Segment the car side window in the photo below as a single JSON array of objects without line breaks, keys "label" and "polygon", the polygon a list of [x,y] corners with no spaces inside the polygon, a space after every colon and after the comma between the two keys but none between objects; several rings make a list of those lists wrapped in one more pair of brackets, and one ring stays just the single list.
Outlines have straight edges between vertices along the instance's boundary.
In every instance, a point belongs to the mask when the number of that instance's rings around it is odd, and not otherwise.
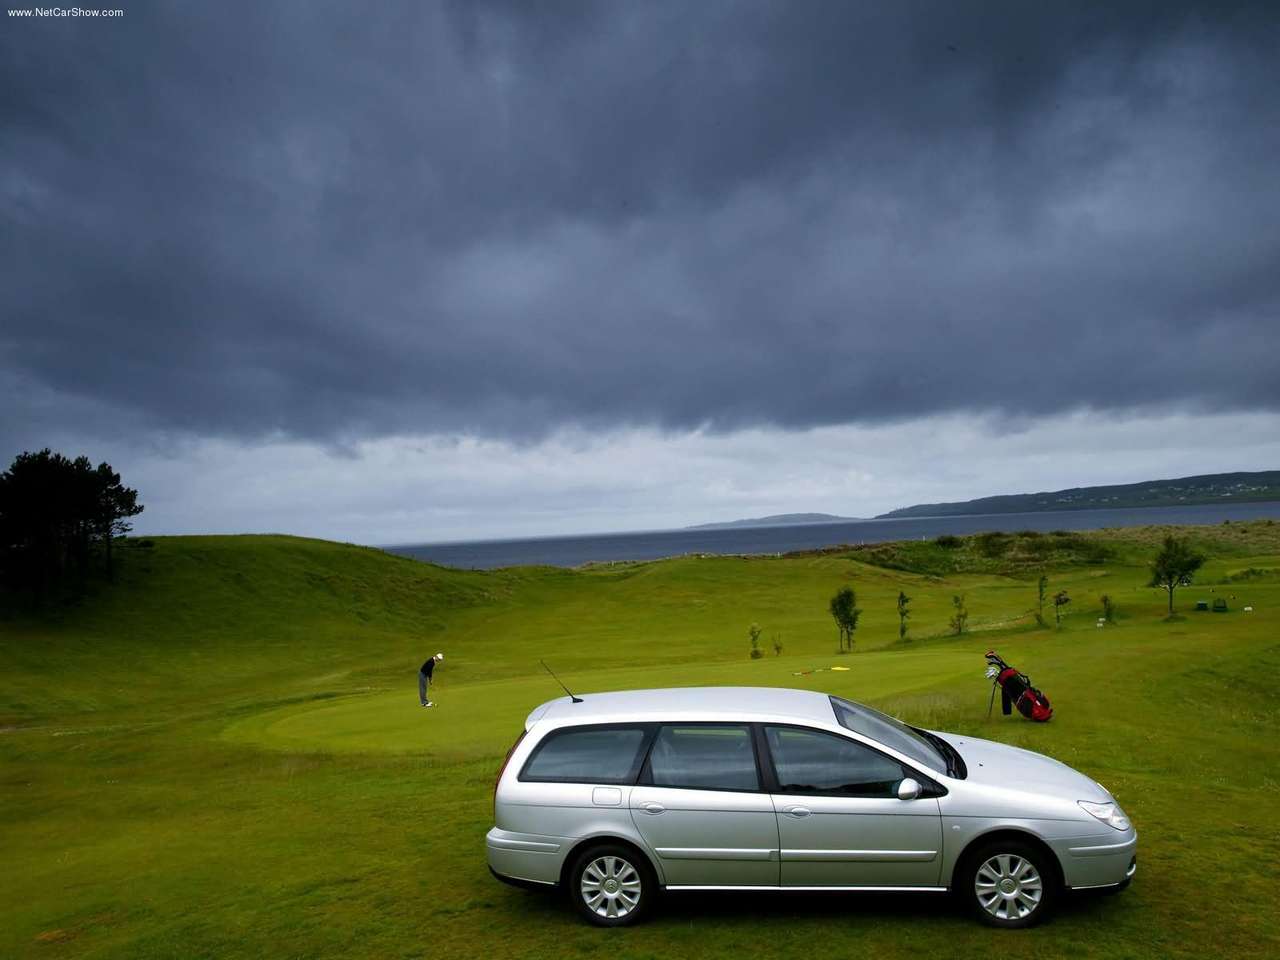
[{"label": "car side window", "polygon": [[898,762],[870,748],[849,739],[821,731],[789,727],[768,726],[764,729],[781,793],[870,797],[895,797],[898,784],[907,774]]},{"label": "car side window", "polygon": [[551,733],[536,749],[521,772],[519,779],[523,781],[618,784],[633,784],[639,771],[648,731],[644,726],[612,726],[578,729],[572,727]]},{"label": "car side window", "polygon": [[750,727],[745,724],[674,724],[661,727],[651,748],[648,765],[649,779],[653,786],[754,792],[761,789]]}]

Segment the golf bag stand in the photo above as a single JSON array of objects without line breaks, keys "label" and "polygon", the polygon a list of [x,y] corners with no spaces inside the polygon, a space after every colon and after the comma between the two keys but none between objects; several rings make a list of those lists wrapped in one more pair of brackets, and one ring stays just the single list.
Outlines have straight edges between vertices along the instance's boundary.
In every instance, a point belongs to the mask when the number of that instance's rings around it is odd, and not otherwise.
[{"label": "golf bag stand", "polygon": [[1006,716],[1010,715],[1014,706],[1026,718],[1036,722],[1046,722],[1053,717],[1053,709],[1048,698],[1037,688],[1032,685],[1030,678],[1009,665],[994,651],[988,651],[985,657],[988,664],[987,675],[994,682],[988,712],[989,717],[993,707],[996,687],[1000,687],[1002,703],[1002,713]]}]

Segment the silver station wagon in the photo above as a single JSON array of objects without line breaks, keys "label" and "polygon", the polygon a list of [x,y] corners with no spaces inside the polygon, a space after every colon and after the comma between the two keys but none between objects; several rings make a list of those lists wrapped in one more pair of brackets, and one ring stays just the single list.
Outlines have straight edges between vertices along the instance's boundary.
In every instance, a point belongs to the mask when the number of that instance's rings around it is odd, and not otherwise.
[{"label": "silver station wagon", "polygon": [[552,700],[533,711],[497,778],[494,827],[487,835],[488,862],[495,877],[518,885],[563,889],[581,916],[598,925],[627,925],[645,916],[662,890],[805,891],[954,891],[978,919],[999,927],[1025,927],[1046,918],[1064,889],[1124,888],[1136,870],[1136,832],[1114,799],[1099,783],[1046,756],[993,742],[917,729],[862,705],[808,690],[716,687],[602,693]]}]

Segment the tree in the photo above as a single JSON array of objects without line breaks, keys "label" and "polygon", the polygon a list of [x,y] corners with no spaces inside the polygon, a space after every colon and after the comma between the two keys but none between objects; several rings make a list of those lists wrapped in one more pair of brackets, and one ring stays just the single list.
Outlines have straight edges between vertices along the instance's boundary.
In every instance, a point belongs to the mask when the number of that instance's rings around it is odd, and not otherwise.
[{"label": "tree", "polygon": [[1047,593],[1048,577],[1042,573],[1038,580],[1037,587],[1037,607],[1036,620],[1039,625],[1044,626],[1043,609]]},{"label": "tree", "polygon": [[952,600],[954,612],[950,620],[950,624],[953,634],[960,635],[965,632],[969,615],[965,602],[965,594],[954,595]]},{"label": "tree", "polygon": [[862,610],[856,606],[856,593],[852,588],[847,586],[840,589],[830,600],[829,610],[839,630],[839,653],[851,652],[854,641],[854,635]]},{"label": "tree", "polygon": [[759,641],[762,631],[758,624],[752,623],[748,629],[748,634],[750,645],[750,657],[757,660],[763,656],[763,652],[760,648]]},{"label": "tree", "polygon": [[1067,590],[1060,590],[1053,598],[1055,617],[1055,624],[1059,626],[1061,621],[1062,609],[1071,602]]},{"label": "tree", "polygon": [[1166,536],[1161,549],[1151,563],[1151,578],[1149,586],[1166,589],[1168,597],[1168,614],[1172,617],[1174,610],[1173,604],[1175,588],[1190,585],[1195,574],[1205,561],[1205,557],[1190,546],[1187,541],[1173,536]]},{"label": "tree", "polygon": [[120,475],[112,470],[109,464],[102,462],[95,471],[97,494],[94,524],[105,548],[106,570],[109,576],[114,575],[112,545],[115,538],[127,535],[132,529],[131,519],[143,512],[144,507],[137,503],[137,491],[123,486]]},{"label": "tree", "polygon": [[899,621],[899,636],[900,640],[905,640],[908,630],[907,621],[910,616],[910,612],[908,608],[911,598],[907,596],[901,589],[897,601],[897,610]]},{"label": "tree", "polygon": [[120,476],[104,462],[95,469],[87,457],[81,456],[73,460],[47,449],[20,454],[0,477],[0,576],[11,585],[27,589],[38,595],[75,573],[82,577],[89,572],[94,544],[100,542],[110,574],[112,539],[130,530],[129,518],[143,512],[136,491],[123,486]]}]

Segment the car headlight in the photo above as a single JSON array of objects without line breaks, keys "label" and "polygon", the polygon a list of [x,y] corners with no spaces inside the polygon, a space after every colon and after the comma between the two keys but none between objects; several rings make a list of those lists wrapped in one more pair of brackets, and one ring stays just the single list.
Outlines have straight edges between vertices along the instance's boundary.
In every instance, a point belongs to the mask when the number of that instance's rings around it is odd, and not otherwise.
[{"label": "car headlight", "polygon": [[1128,818],[1117,804],[1113,802],[1092,802],[1083,800],[1078,802],[1079,806],[1091,815],[1109,826],[1119,831],[1124,831],[1129,829],[1131,825]]}]

